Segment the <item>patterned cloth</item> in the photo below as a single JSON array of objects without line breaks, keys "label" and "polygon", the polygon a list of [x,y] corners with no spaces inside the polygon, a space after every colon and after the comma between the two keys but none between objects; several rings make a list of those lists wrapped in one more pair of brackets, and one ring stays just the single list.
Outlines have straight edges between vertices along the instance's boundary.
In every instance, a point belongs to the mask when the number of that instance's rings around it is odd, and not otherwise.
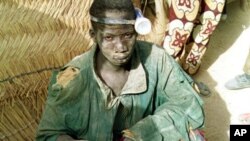
[{"label": "patterned cloth", "polygon": [[165,37],[163,45],[166,50],[171,55],[182,65],[184,69],[187,73],[192,74],[196,73],[200,66],[202,58],[206,50],[206,45],[208,44],[209,38],[215,29],[218,24],[220,20],[221,15],[226,0],[171,0],[167,0],[169,7],[169,12],[168,16],[169,20],[169,25],[168,30]]},{"label": "patterned cloth", "polygon": [[[137,41],[135,45],[135,50],[132,59],[132,67],[128,79],[119,96],[115,96],[110,88],[105,84],[101,80],[96,74],[94,70],[94,62],[96,47],[71,61],[65,68],[75,68],[79,69],[79,73],[72,79],[68,83],[64,82],[62,87],[58,81],[58,72],[54,72],[49,88],[49,92],[45,110],[40,122],[36,140],[39,141],[54,141],[61,134],[67,134],[77,139],[84,139],[92,141],[107,141],[118,140],[122,136],[128,137],[136,140],[151,141],[157,141],[166,140],[177,141],[181,140],[190,141],[189,133],[190,129],[195,129],[203,127],[204,121],[203,102],[191,86],[192,80],[181,68],[172,57],[167,54],[163,49],[146,42]],[[59,74],[64,71],[68,69],[62,69]],[[74,69],[69,69],[76,72],[78,72]]]}]

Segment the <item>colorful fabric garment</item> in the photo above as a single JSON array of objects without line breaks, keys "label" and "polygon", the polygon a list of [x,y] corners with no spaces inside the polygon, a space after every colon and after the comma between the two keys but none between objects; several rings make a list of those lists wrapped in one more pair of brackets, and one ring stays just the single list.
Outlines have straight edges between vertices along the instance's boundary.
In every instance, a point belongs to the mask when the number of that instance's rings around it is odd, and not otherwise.
[{"label": "colorful fabric garment", "polygon": [[[202,127],[204,123],[203,102],[191,86],[192,80],[181,68],[172,57],[167,54],[163,49],[147,42],[137,41],[135,45],[135,49],[132,58],[132,67],[127,81],[122,90],[121,95],[115,96],[112,91],[95,73],[94,64],[95,53],[97,49],[95,46],[89,51],[75,58],[61,70],[53,73],[49,87],[47,101],[44,113],[40,122],[36,140],[39,141],[55,141],[59,135],[66,134],[77,139],[83,139],[91,141],[110,141],[118,139],[122,135],[139,141],[157,141],[166,140],[177,141],[181,140],[190,141],[189,132],[190,129],[196,129]],[[61,74],[66,77],[70,76],[74,76],[67,84],[64,80],[60,80],[58,76]],[[69,69],[76,73],[71,75],[64,72]]]},{"label": "colorful fabric garment", "polygon": [[169,25],[168,30],[164,39],[163,46],[167,51],[171,55],[181,64],[185,71],[189,73],[189,74],[193,74],[197,72],[201,63],[201,60],[206,50],[206,46],[208,43],[210,37],[213,32],[218,24],[219,23],[225,2],[225,0],[215,0],[211,1],[207,0],[167,0],[169,7],[169,12],[168,16],[169,20]]}]

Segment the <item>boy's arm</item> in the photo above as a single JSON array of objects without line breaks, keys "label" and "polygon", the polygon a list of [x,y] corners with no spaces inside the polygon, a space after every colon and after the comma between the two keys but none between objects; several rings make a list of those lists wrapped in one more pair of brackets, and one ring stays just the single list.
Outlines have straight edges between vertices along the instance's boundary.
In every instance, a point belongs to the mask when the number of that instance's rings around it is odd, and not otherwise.
[{"label": "boy's arm", "polygon": [[157,91],[157,99],[158,97],[157,107],[153,115],[148,116],[137,123],[129,129],[123,131],[125,137],[137,140],[149,141],[154,140],[166,140],[177,141],[182,140],[189,141],[189,130],[198,128],[203,126],[204,122],[204,115],[202,105],[202,101],[191,85],[191,78],[187,76],[183,71],[178,64],[176,64],[172,58],[164,55],[162,61],[158,63],[159,69],[159,80]]}]

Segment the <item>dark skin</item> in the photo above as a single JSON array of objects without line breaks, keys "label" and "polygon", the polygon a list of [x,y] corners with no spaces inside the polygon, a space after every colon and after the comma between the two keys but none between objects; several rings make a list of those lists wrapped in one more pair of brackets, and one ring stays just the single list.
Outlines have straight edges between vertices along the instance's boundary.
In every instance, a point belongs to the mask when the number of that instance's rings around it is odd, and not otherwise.
[{"label": "dark skin", "polygon": [[[129,73],[130,69],[131,59],[134,49],[134,45],[136,40],[136,33],[133,25],[101,25],[93,31],[93,38],[98,45],[99,51],[96,56],[96,71],[100,78],[112,89],[114,94],[117,95],[121,94],[122,89],[128,78]],[[125,13],[118,13],[114,11],[110,11],[105,13],[106,17],[119,18],[127,15]]]},{"label": "dark skin", "polygon": [[134,33],[133,27],[124,28],[123,26],[106,26],[104,30],[98,30],[96,34],[96,39],[100,50],[97,54],[96,65],[96,71],[99,76],[113,91],[115,95],[119,95],[120,94],[123,87],[127,80],[130,68],[130,66],[131,62],[130,62],[133,51],[133,46],[135,41],[135,37],[136,37]]},{"label": "dark skin", "polygon": [[[110,87],[115,95],[119,95],[121,92],[124,85],[127,81],[130,70],[131,62],[131,58],[134,50],[134,46],[136,39],[137,34],[134,29],[134,25],[104,25],[96,24],[94,30],[90,31],[91,35],[96,43],[98,47],[98,51],[96,55],[95,70],[97,74],[102,80],[106,85]],[[126,18],[127,20],[128,15],[127,13],[114,11],[105,11],[105,17],[114,18]],[[75,140],[71,137],[67,135],[60,135],[57,140],[60,141],[85,141],[83,140]],[[125,137],[124,141],[129,141],[131,140]]]}]

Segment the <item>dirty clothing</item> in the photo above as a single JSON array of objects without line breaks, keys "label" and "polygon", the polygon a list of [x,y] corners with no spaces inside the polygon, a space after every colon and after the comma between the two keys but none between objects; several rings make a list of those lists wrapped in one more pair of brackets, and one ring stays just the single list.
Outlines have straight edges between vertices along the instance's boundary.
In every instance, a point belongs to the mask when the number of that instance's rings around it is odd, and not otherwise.
[{"label": "dirty clothing", "polygon": [[[203,127],[204,121],[204,117],[202,105],[203,103],[190,84],[192,81],[175,61],[162,49],[150,43],[140,41],[136,41],[135,48],[132,57],[131,69],[127,80],[119,96],[114,95],[112,91],[97,75],[94,68],[95,54],[99,49],[95,46],[89,51],[73,59],[65,68],[71,67],[80,71],[75,75],[71,75],[73,78],[65,85],[61,85],[58,81],[58,72],[54,72],[50,82],[48,97],[45,110],[40,123],[37,135],[37,141],[54,141],[60,134],[67,134],[76,139],[85,139],[91,141],[112,141],[116,137],[129,132],[129,136],[137,141],[139,140],[148,141],[159,141],[163,140],[178,141],[180,140],[189,141],[189,130]],[[63,69],[60,73],[68,69]]]}]

